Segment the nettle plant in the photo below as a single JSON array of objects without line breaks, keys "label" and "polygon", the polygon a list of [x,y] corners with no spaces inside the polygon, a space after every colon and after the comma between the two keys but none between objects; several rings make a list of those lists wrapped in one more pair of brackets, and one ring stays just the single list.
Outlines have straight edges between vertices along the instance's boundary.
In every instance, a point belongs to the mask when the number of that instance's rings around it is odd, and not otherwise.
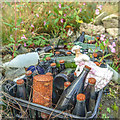
[{"label": "nettle plant", "polygon": [[[120,60],[120,58],[118,58],[118,53],[116,49],[117,47],[116,48],[116,43],[114,40],[112,43],[108,40],[110,39],[106,39],[104,34],[101,34],[100,39],[101,40],[97,40],[96,38],[96,44],[95,45],[97,49],[98,45],[102,50],[103,51],[103,55],[100,60],[100,63],[107,57],[112,55],[113,57],[113,62],[112,66],[117,72],[119,67],[118,61]],[[106,55],[106,51],[109,51],[109,55],[108,52]],[[95,51],[93,52],[95,52],[99,51],[95,49]]]},{"label": "nettle plant", "polygon": [[[66,39],[71,33],[68,33],[68,31],[66,29],[67,26],[72,26],[72,28],[79,28],[80,24],[87,21],[87,22],[90,21],[93,16],[91,16],[90,17],[91,13],[91,11],[90,13],[89,11],[87,15],[87,7],[90,5],[87,6],[86,3],[80,3],[77,2],[73,3],[53,3],[52,8],[53,9],[48,9],[48,11],[46,11],[46,15],[44,17],[44,25],[45,29],[50,29],[48,28],[52,29],[50,31],[51,33],[54,37],[61,36],[62,39]],[[93,11],[92,11],[92,15],[93,15]],[[47,15],[47,19],[46,17]]]}]

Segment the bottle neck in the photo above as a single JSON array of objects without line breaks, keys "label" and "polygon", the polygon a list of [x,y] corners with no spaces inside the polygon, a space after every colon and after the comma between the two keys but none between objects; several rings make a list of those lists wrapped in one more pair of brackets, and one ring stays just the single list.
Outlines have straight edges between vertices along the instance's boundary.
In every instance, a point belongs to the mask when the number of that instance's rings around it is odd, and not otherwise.
[{"label": "bottle neck", "polygon": [[78,79],[82,77],[85,78],[89,72],[90,70],[86,68],[84,68],[80,75],[79,74]]},{"label": "bottle neck", "polygon": [[52,73],[54,77],[57,73],[57,67],[55,66],[50,67],[52,68]]},{"label": "bottle neck", "polygon": [[24,83],[22,84],[17,84],[17,87],[24,87]]},{"label": "bottle neck", "polygon": [[95,99],[95,85],[93,84],[89,84],[90,88],[90,95],[92,99]]},{"label": "bottle neck", "polygon": [[85,104],[85,100],[79,101],[81,100],[77,100],[78,104]]},{"label": "bottle neck", "polygon": [[32,78],[33,77],[32,74],[30,75],[26,75],[27,78]]},{"label": "bottle neck", "polygon": [[60,66],[62,70],[65,69],[65,64],[64,63],[60,63]]},{"label": "bottle neck", "polygon": [[56,69],[56,66],[51,66],[52,69]]},{"label": "bottle neck", "polygon": [[[89,71],[89,69],[85,68],[84,68],[82,72],[77,79],[73,81],[72,85],[68,88],[71,89],[75,89],[73,90],[72,90],[68,93],[66,97],[69,98],[71,97],[71,94],[75,94],[76,91],[77,93],[76,94],[80,93],[84,93],[83,92],[84,87],[85,79]],[[74,92],[74,90],[75,90],[75,91]]]}]

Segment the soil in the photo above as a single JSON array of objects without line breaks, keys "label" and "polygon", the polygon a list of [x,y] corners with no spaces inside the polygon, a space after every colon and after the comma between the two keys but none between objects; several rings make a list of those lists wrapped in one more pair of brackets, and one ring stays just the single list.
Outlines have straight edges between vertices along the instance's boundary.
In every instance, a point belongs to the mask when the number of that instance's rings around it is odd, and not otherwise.
[{"label": "soil", "polygon": [[119,115],[120,111],[120,86],[116,83],[112,81],[105,87],[105,89],[109,89],[110,92],[107,94],[104,93],[102,97],[99,109],[98,118],[120,118],[120,113]]}]

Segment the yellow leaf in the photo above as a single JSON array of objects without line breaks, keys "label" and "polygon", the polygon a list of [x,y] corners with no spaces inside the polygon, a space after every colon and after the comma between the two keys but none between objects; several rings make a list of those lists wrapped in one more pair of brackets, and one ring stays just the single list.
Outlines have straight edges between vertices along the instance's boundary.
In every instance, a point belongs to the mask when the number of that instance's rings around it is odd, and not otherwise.
[{"label": "yellow leaf", "polygon": [[79,23],[83,23],[83,21],[81,20],[79,20],[75,22]]}]

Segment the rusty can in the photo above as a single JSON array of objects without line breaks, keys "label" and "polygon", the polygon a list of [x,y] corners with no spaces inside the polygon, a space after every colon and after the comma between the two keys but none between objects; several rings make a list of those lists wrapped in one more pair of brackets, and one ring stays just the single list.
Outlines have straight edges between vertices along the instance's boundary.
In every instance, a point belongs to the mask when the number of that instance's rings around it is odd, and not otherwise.
[{"label": "rusty can", "polygon": [[[53,83],[53,77],[50,75],[37,75],[33,77],[33,102],[47,107],[51,107],[52,105],[52,97]],[[45,119],[49,118],[48,117],[48,115],[44,113],[41,113],[41,117]]]}]

